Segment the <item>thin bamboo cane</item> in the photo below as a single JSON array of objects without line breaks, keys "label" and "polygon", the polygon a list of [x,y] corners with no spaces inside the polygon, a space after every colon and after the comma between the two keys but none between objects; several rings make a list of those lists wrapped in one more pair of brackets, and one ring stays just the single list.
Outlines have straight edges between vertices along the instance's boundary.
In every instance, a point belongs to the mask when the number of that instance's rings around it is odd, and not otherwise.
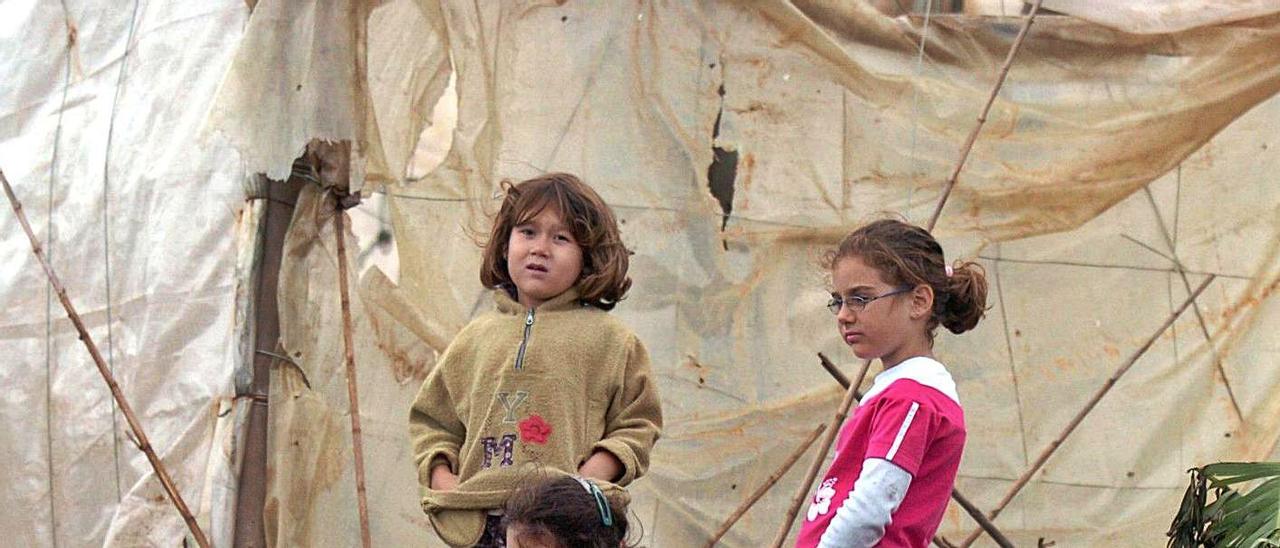
[{"label": "thin bamboo cane", "polygon": [[727,518],[706,543],[704,548],[712,548],[745,513],[786,474],[826,428],[826,424],[819,424],[789,456],[783,464]]},{"label": "thin bamboo cane", "polygon": [[356,371],[354,357],[353,332],[350,308],[345,239],[344,218],[347,213],[339,206],[335,212],[335,222],[338,268],[342,315],[348,390],[352,428],[352,436],[358,509],[362,544],[364,548],[372,547],[367,503],[365,473]]},{"label": "thin bamboo cane", "polygon": [[80,317],[71,302],[64,287],[48,261],[23,212],[23,208],[4,174],[0,170],[0,181],[3,185],[5,193],[21,225],[28,237],[33,249],[59,299],[107,385],[126,420],[140,450],[145,454],[164,490],[181,515],[195,540],[201,548],[208,548],[210,543],[178,491],[165,466],[154,450],[141,425]]},{"label": "thin bamboo cane", "polygon": [[832,420],[828,425],[826,433],[802,481],[796,494],[792,499],[784,521],[771,546],[775,548],[779,548],[785,541],[794,520],[803,502],[807,497],[811,485],[818,473],[848,411],[856,399],[857,393],[857,388],[865,377],[872,360],[865,360],[856,382],[852,383],[847,390],[843,399]]},{"label": "thin bamboo cane", "polygon": [[946,540],[944,537],[936,536],[932,538],[932,543],[940,548],[956,548],[955,545]]},{"label": "thin bamboo cane", "polygon": [[[1063,430],[1040,454],[1030,466],[1014,483],[999,503],[987,513],[988,519],[994,520],[1074,430],[1118,381],[1134,364],[1197,298],[1215,279],[1215,275],[1210,275],[1195,290],[1162,324],[1104,383]],[[961,548],[967,548],[981,536],[983,530],[980,528],[970,533],[961,544]]]},{"label": "thin bamboo cane", "polygon": [[[1242,410],[1239,405],[1222,360],[1213,340],[1198,304],[1193,304],[1193,311],[1205,341],[1212,354],[1215,367],[1223,380],[1223,384],[1234,412],[1241,425],[1246,425]],[[1185,266],[1178,258],[1175,243],[1160,211],[1155,201],[1154,196],[1149,185],[1143,188],[1170,254],[1168,258],[1173,264],[1178,273],[1186,291],[1191,292],[1191,287]]]},{"label": "thin bamboo cane", "polygon": [[[957,490],[953,488],[951,496],[983,529],[987,531],[1001,548],[1011,548],[1014,546],[991,521],[987,519],[980,509],[970,501]],[[820,352],[818,354],[822,365],[843,387],[847,388],[851,385],[848,379],[830,360],[826,355]],[[942,546],[950,546],[950,543],[940,538],[935,538],[935,544]],[[857,398],[861,399],[862,395],[858,393]]]},{"label": "thin bamboo cane", "polygon": [[977,124],[969,134],[963,147],[958,161],[949,178],[927,226],[927,230],[932,231],[936,224],[972,148],[975,143],[979,133],[985,122],[990,109],[1009,72],[1014,58],[1019,50],[1040,7],[1042,0],[1035,0],[1033,5],[1011,47],[1000,71],[996,82],[982,110],[977,119]]}]

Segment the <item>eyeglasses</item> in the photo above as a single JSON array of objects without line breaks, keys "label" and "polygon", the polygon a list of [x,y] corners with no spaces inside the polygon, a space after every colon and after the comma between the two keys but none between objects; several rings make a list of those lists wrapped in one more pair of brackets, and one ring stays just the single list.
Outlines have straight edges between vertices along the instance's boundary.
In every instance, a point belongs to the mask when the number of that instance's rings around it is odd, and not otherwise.
[{"label": "eyeglasses", "polygon": [[872,297],[865,297],[854,295],[847,297],[842,297],[834,294],[827,304],[827,308],[834,314],[838,315],[842,307],[847,307],[856,313],[860,313],[872,302],[879,299],[911,291],[915,287],[902,287],[883,294]]}]

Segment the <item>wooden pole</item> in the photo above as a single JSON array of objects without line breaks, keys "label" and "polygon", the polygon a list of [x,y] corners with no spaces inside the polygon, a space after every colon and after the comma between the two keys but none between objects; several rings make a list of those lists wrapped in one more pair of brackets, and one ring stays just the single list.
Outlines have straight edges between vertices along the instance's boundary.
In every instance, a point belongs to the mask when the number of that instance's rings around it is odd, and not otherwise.
[{"label": "wooden pole", "polygon": [[949,178],[927,226],[927,230],[931,232],[935,226],[963,167],[981,129],[986,121],[988,113],[1004,82],[1011,67],[1013,61],[1023,42],[1040,7],[1042,0],[1035,0],[1031,10],[1024,20],[1023,24],[1010,49],[989,96],[977,119],[977,123],[968,136],[961,150],[960,157]]},{"label": "wooden pole", "polygon": [[5,193],[20,223],[30,241],[34,253],[41,264],[63,307],[79,334],[79,338],[83,342],[126,420],[140,449],[145,455],[168,497],[180,513],[193,537],[201,548],[208,548],[210,544],[176,487],[161,459],[157,456],[140,422],[137,418],[93,340],[71,302],[63,285],[44,255],[43,249],[33,232],[26,218],[21,204],[4,174],[0,170],[0,181],[3,185]]},{"label": "wooden pole", "polygon": [[[999,503],[987,513],[987,518],[993,521],[1075,429],[1117,382],[1154,343],[1215,279],[1215,275],[1209,275],[1195,290],[1164,322],[1103,384],[1056,438],[1044,449],[1030,466],[1014,483]],[[961,544],[961,548],[967,548],[982,535],[983,528],[972,531]]]},{"label": "wooden pole", "polygon": [[362,546],[366,548],[372,547],[368,512],[362,438],[354,352],[352,322],[350,308],[344,225],[345,212],[339,205],[335,212],[335,224],[339,281],[343,324],[343,333],[351,423],[357,497]]},{"label": "wooden pole", "polygon": [[777,548],[781,546],[785,541],[793,522],[809,492],[809,488],[817,475],[848,411],[856,399],[857,388],[865,377],[872,360],[865,360],[856,382],[851,384],[827,429],[826,433],[802,481],[796,494],[792,499],[784,521],[771,546]]},{"label": "wooden pole", "polygon": [[[845,374],[837,368],[831,360],[821,352],[817,353],[821,365],[842,387],[847,389],[851,386],[851,382]],[[863,397],[859,392],[856,396],[859,400]]]},{"label": "wooden pole", "polygon": [[808,449],[827,426],[820,423],[789,456],[779,468],[728,517],[705,544],[705,548],[712,548],[744,514],[787,473],[790,469]]},{"label": "wooden pole", "polygon": [[[1010,548],[1014,546],[991,521],[987,519],[980,509],[970,501],[957,490],[953,488],[951,496],[1002,548]],[[850,381],[830,360],[826,355],[819,351],[818,355],[822,365],[835,379],[842,386],[846,388],[850,387]],[[950,543],[940,538],[935,538],[935,544],[942,546],[950,546]],[[861,399],[862,395],[858,393],[857,397]]]}]

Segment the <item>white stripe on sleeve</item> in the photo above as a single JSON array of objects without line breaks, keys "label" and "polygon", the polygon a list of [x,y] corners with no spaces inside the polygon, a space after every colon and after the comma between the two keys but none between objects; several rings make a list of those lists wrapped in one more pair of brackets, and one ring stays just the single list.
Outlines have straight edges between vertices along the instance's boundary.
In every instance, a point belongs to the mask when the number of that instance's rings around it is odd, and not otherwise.
[{"label": "white stripe on sleeve", "polygon": [[893,460],[908,430],[919,407],[919,402],[913,402],[900,428],[892,445],[885,458],[887,460]]}]

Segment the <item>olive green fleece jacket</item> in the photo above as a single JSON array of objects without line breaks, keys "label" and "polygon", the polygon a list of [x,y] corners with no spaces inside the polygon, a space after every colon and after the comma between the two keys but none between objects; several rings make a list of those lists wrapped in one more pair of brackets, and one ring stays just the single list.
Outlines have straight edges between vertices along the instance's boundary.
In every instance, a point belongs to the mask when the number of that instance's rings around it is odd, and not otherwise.
[{"label": "olive green fleece jacket", "polygon": [[[576,288],[571,290],[531,310],[523,307],[500,289],[494,292],[497,309],[477,317],[456,336],[422,385],[410,412],[410,433],[423,497],[421,504],[439,535],[452,545],[470,545],[482,534],[485,510],[501,508],[533,467],[572,472],[594,452],[605,449],[620,460],[624,471],[614,482],[623,486],[645,473],[662,423],[661,409],[646,350],[630,329],[605,311],[581,303]],[[428,489],[432,464],[445,461],[461,480],[456,490],[445,492]]]}]

